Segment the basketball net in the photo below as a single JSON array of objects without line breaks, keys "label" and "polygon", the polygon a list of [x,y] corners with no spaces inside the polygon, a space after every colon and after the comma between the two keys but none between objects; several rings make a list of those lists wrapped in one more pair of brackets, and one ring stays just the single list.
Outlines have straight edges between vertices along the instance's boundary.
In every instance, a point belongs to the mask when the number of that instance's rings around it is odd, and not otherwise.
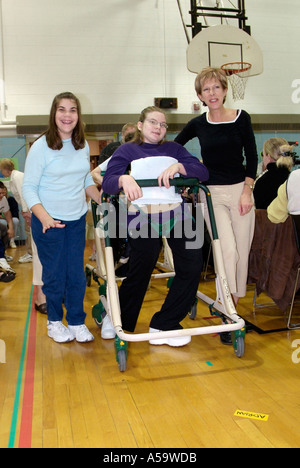
[{"label": "basketball net", "polygon": [[231,85],[233,98],[235,101],[244,99],[245,94],[245,90],[247,81],[250,74],[251,64],[244,62],[233,62],[231,63],[227,63],[221,66],[221,68],[226,74]]}]

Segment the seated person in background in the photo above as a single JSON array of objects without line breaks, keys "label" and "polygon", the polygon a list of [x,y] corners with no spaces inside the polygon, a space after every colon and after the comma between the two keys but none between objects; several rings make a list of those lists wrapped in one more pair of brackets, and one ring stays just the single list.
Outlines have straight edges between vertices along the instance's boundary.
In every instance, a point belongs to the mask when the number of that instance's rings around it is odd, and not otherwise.
[{"label": "seated person in background", "polygon": [[110,143],[101,151],[99,159],[99,164],[103,163],[105,161],[112,156],[112,155],[117,148],[122,144],[131,140],[135,132],[136,128],[136,124],[132,123],[129,122],[122,127],[121,134],[121,141],[116,142],[112,142]]},{"label": "seated person in background", "polygon": [[[5,250],[9,244],[9,239],[14,238],[14,231],[12,217],[6,197],[3,196],[0,202],[0,210],[4,215],[7,225],[7,227],[1,224],[0,225],[0,271],[5,272],[12,272],[15,276],[15,272],[9,265],[5,257]],[[4,185],[1,181],[0,184]]]},{"label": "seated person in background", "polygon": [[5,258],[5,248],[8,246],[9,242],[9,238],[7,234],[7,227],[2,224],[0,224],[0,282],[9,282],[15,279],[16,274],[15,273],[9,266]]},{"label": "seated person in background", "polygon": [[289,214],[294,215],[300,214],[300,169],[292,171],[287,181],[279,187],[277,197],[273,201],[267,208],[267,212],[269,220],[274,223],[281,223],[285,222]]},{"label": "seated person in background", "polygon": [[19,263],[31,263],[33,259],[32,258],[32,249],[31,240],[30,221],[31,215],[26,203],[22,195],[22,187],[24,175],[21,171],[16,170],[14,164],[12,160],[8,158],[4,158],[0,160],[0,170],[4,177],[10,177],[10,190],[17,202],[21,207],[21,214],[25,221],[26,245],[26,252],[23,256],[19,258]]},{"label": "seated person in background", "polygon": [[[15,235],[16,235],[19,225],[19,207],[17,202],[13,196],[8,196],[8,194],[7,187],[2,188],[2,186],[0,186],[0,199],[2,199],[4,195],[5,196],[8,202],[11,213],[12,214],[14,231]],[[7,224],[4,216],[2,212],[0,218],[0,223],[5,225],[6,226],[8,225]],[[9,243],[10,248],[16,248],[16,246],[14,238],[12,238]]]},{"label": "seated person in background", "polygon": [[294,164],[294,161],[292,155],[292,148],[284,138],[270,138],[264,143],[263,152],[263,166],[265,167],[265,171],[256,179],[253,192],[255,203],[255,207],[258,209],[266,209],[272,201],[276,198],[278,189],[287,179]]}]

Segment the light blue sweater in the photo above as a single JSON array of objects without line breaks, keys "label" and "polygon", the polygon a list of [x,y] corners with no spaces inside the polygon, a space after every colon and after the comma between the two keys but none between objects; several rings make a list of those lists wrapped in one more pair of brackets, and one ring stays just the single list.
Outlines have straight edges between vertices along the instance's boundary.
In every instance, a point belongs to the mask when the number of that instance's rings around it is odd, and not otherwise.
[{"label": "light blue sweater", "polygon": [[76,220],[83,216],[87,211],[87,206],[85,189],[91,185],[95,185],[90,174],[90,166],[89,147],[87,142],[84,149],[76,150],[73,145],[71,139],[63,140],[63,148],[60,150],[53,150],[48,147],[45,136],[41,136],[32,146],[29,152],[26,160],[23,187],[22,190],[24,199],[30,209],[37,204],[42,204],[48,213],[55,219],[69,221]]}]

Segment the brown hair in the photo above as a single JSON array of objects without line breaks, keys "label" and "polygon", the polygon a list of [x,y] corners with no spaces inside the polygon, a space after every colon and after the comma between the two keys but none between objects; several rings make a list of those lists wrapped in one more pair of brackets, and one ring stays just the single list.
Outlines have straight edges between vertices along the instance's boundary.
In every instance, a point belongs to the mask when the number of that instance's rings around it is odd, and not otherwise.
[{"label": "brown hair", "polygon": [[[208,80],[215,79],[219,81],[220,82],[223,89],[228,89],[228,82],[226,74],[222,69],[218,68],[211,67],[207,67],[202,70],[197,76],[195,80],[195,88],[197,95],[202,94],[203,87],[205,82]],[[225,95],[223,103],[225,103],[226,97]],[[203,105],[206,105],[202,100]]]},{"label": "brown hair", "polygon": [[[122,135],[122,139],[125,143],[131,141],[133,138],[135,134],[137,128],[137,124],[129,122],[123,126],[121,131]],[[126,132],[129,128],[131,131]]]},{"label": "brown hair", "polygon": [[56,114],[57,109],[61,100],[66,98],[75,102],[77,107],[78,121],[72,133],[72,141],[73,145],[76,150],[84,148],[85,144],[84,125],[82,120],[81,109],[81,105],[79,100],[73,93],[69,92],[64,92],[57,95],[53,100],[50,112],[48,129],[46,130],[45,134],[48,147],[54,150],[60,150],[63,146],[61,138],[59,134],[55,120]]},{"label": "brown hair", "polygon": [[[166,116],[165,112],[161,109],[155,106],[149,106],[142,110],[139,118],[139,122],[144,122],[146,119],[148,114],[154,112],[159,112],[165,116]],[[131,142],[139,144],[143,144],[143,136],[141,131],[137,128],[135,132],[134,136]],[[160,142],[160,143],[164,143],[164,139]]]}]

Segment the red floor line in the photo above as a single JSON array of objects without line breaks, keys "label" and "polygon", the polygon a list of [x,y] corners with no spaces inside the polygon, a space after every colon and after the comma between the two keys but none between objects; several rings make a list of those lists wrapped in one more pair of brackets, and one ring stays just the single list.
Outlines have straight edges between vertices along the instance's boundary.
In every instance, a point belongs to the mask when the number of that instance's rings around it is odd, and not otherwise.
[{"label": "red floor line", "polygon": [[21,420],[20,425],[19,448],[31,448],[32,436],[33,403],[34,395],[34,377],[35,365],[36,343],[37,315],[34,307],[35,303],[36,291],[34,291],[33,295],[31,311],[29,333],[28,337],[26,369],[25,374],[23,399]]}]

